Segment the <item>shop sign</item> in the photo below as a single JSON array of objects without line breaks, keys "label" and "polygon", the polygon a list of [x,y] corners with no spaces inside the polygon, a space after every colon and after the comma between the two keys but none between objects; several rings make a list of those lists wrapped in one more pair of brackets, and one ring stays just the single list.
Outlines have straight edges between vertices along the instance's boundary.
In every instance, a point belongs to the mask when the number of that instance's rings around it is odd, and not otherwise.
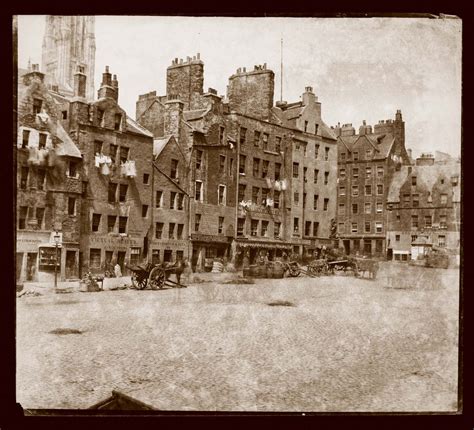
[{"label": "shop sign", "polygon": [[118,246],[122,245],[126,246],[127,245],[140,246],[140,244],[138,240],[132,238],[122,237],[97,237],[92,235],[90,236],[89,237],[90,243],[107,245],[111,245]]},{"label": "shop sign", "polygon": [[201,234],[191,234],[191,240],[194,241],[204,242],[223,243],[227,243],[231,240],[226,236],[220,236]]}]

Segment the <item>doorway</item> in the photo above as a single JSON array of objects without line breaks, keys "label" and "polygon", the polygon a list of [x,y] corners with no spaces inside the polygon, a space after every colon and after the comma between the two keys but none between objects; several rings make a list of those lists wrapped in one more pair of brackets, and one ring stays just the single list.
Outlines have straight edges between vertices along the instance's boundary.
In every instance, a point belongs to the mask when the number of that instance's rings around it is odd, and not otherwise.
[{"label": "doorway", "polygon": [[172,260],[172,250],[165,250],[164,253],[163,261],[166,262],[171,262]]},{"label": "doorway", "polygon": [[393,250],[392,248],[388,248],[387,251],[387,260],[390,261],[392,260],[393,256]]},{"label": "doorway", "polygon": [[119,265],[121,269],[122,275],[125,275],[125,269],[124,265],[125,261],[126,251],[118,251],[117,256],[117,262]]},{"label": "doorway", "polygon": [[343,240],[343,243],[345,254],[348,255],[350,254],[350,240]]},{"label": "doorway", "polygon": [[36,269],[37,257],[37,253],[27,253],[27,260],[26,275],[26,279],[29,281],[33,281],[35,277]]},{"label": "doorway", "polygon": [[77,272],[76,257],[76,251],[68,250],[66,252],[66,279],[72,279],[77,278],[78,274]]}]

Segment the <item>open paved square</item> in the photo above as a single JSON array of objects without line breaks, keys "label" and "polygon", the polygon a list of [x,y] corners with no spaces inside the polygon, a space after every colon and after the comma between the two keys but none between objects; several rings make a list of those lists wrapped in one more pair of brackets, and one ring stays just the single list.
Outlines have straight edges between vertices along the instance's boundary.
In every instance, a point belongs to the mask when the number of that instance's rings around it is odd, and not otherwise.
[{"label": "open paved square", "polygon": [[[458,270],[424,269],[393,263],[384,263],[376,281],[343,276],[313,278],[257,279],[254,285],[225,284],[221,281],[189,284],[189,288],[158,291],[140,291],[130,290],[21,297],[17,301],[17,401],[25,408],[86,408],[109,396],[116,389],[162,410],[255,411],[451,411],[457,410],[459,278]],[[49,332],[61,328],[77,329],[83,334],[58,335]],[[294,306],[268,306],[278,300],[290,301]]]}]

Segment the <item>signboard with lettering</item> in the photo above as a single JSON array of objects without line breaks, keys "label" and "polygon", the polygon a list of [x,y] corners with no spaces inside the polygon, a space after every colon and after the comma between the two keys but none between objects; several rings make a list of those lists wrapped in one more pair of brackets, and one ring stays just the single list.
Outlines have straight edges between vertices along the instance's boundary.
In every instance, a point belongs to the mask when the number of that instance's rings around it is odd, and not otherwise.
[{"label": "signboard with lettering", "polygon": [[223,243],[227,243],[232,239],[226,236],[220,236],[201,234],[191,234],[191,240],[194,241],[206,242]]}]

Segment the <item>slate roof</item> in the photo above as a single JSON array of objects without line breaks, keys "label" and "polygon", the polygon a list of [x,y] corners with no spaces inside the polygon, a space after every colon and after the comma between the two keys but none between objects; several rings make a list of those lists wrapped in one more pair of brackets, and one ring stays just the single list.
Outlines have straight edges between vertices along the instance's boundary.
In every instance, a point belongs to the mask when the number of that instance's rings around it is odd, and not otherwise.
[{"label": "slate roof", "polygon": [[57,154],[60,155],[74,157],[78,158],[82,158],[81,153],[75,144],[67,133],[62,126],[58,120],[55,129],[55,135],[61,140],[61,144],[59,146],[57,150]]},{"label": "slate roof", "polygon": [[207,107],[206,109],[193,110],[185,111],[183,112],[183,116],[184,120],[189,121],[200,119],[208,112],[208,111]]},{"label": "slate roof", "polygon": [[394,142],[394,138],[392,134],[386,133],[381,133],[379,134],[358,135],[346,136],[340,136],[339,141],[350,151],[357,150],[358,141],[361,139],[367,139],[375,150],[373,160],[379,160],[387,158],[389,156],[392,146]]},{"label": "slate roof", "polygon": [[170,134],[170,136],[158,139],[154,139],[153,144],[153,154],[155,158],[158,157],[166,145],[170,140],[172,136]]},{"label": "slate roof", "polygon": [[126,116],[126,121],[128,129],[136,133],[151,137],[153,137],[153,135],[149,130],[142,126],[138,123],[128,116]]}]

